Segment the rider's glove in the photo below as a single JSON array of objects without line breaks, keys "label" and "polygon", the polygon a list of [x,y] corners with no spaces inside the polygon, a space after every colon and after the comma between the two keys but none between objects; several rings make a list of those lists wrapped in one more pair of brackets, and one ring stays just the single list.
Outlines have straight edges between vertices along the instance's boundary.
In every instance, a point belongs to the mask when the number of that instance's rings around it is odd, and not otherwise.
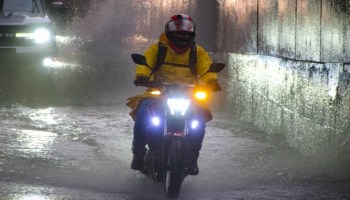
[{"label": "rider's glove", "polygon": [[220,85],[217,80],[211,80],[207,82],[207,84],[214,92],[217,91],[221,91],[222,89]]},{"label": "rider's glove", "polygon": [[149,84],[149,78],[144,76],[140,76],[135,79],[137,80],[134,80],[134,84],[137,86],[145,86],[148,82]]}]

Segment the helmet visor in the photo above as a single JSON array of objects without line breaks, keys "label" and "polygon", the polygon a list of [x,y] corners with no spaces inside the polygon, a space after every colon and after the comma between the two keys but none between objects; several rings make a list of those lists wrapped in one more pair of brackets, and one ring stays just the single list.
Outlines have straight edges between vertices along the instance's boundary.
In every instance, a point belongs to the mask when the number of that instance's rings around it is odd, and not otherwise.
[{"label": "helmet visor", "polygon": [[165,30],[169,32],[176,31],[193,32],[195,32],[195,26],[193,22],[186,20],[175,20],[177,21],[172,21],[168,22],[167,27],[168,30]]}]

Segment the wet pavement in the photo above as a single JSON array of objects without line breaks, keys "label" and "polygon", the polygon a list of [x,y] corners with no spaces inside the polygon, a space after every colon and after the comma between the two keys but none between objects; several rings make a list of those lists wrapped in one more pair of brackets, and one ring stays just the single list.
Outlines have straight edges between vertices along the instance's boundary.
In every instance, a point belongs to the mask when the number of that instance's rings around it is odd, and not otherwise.
[{"label": "wet pavement", "polygon": [[[131,157],[132,121],[128,115],[129,109],[125,105],[80,107],[28,107],[20,105],[0,107],[0,199],[8,200],[51,199],[164,199],[164,186],[154,182],[129,168]],[[301,156],[291,149],[284,147],[283,143],[277,138],[270,140],[262,139],[260,132],[246,125],[236,121],[227,115],[216,112],[214,121],[209,123],[199,162],[201,172],[198,176],[186,178],[182,187],[180,199],[314,199],[350,199],[350,180],[333,165],[321,165]]]}]

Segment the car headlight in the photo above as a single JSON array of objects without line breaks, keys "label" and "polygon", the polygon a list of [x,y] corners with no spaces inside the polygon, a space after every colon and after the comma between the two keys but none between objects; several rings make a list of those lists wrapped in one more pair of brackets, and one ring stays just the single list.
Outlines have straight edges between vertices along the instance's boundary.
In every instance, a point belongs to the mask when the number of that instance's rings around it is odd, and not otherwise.
[{"label": "car headlight", "polygon": [[35,43],[44,43],[48,42],[51,38],[51,34],[49,30],[45,28],[39,28],[34,31],[35,32],[29,33],[18,33],[17,32],[16,37],[20,37],[28,39],[34,40]]},{"label": "car headlight", "polygon": [[44,43],[49,41],[51,36],[51,35],[49,30],[44,28],[42,28],[35,30],[33,33],[33,38],[36,43]]}]

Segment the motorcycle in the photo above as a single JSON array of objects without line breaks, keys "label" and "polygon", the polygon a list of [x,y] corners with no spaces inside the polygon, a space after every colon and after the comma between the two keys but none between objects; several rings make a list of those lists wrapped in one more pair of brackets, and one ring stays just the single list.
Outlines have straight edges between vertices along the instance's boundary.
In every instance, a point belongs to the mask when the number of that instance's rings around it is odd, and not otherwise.
[{"label": "motorcycle", "polygon": [[[151,93],[155,95],[159,95],[162,113],[158,113],[154,108],[149,108],[150,123],[154,126],[162,126],[163,131],[163,135],[158,145],[154,145],[154,147],[150,148],[150,142],[147,142],[149,147],[146,151],[144,158],[144,169],[140,171],[147,175],[157,182],[165,183],[165,189],[167,197],[172,198],[177,198],[180,192],[181,185],[185,177],[189,175],[186,163],[186,153],[189,144],[186,139],[186,135],[190,134],[192,129],[196,129],[202,121],[198,121],[198,113],[201,108],[201,104],[205,103],[209,93],[208,88],[201,86],[197,84],[193,85],[185,84],[170,84],[162,82],[151,81],[141,86],[152,88]],[[133,61],[137,64],[146,66],[151,69],[148,65],[145,56],[138,54],[132,54]],[[221,72],[226,64],[218,63],[213,63],[205,74],[211,72]]]}]

